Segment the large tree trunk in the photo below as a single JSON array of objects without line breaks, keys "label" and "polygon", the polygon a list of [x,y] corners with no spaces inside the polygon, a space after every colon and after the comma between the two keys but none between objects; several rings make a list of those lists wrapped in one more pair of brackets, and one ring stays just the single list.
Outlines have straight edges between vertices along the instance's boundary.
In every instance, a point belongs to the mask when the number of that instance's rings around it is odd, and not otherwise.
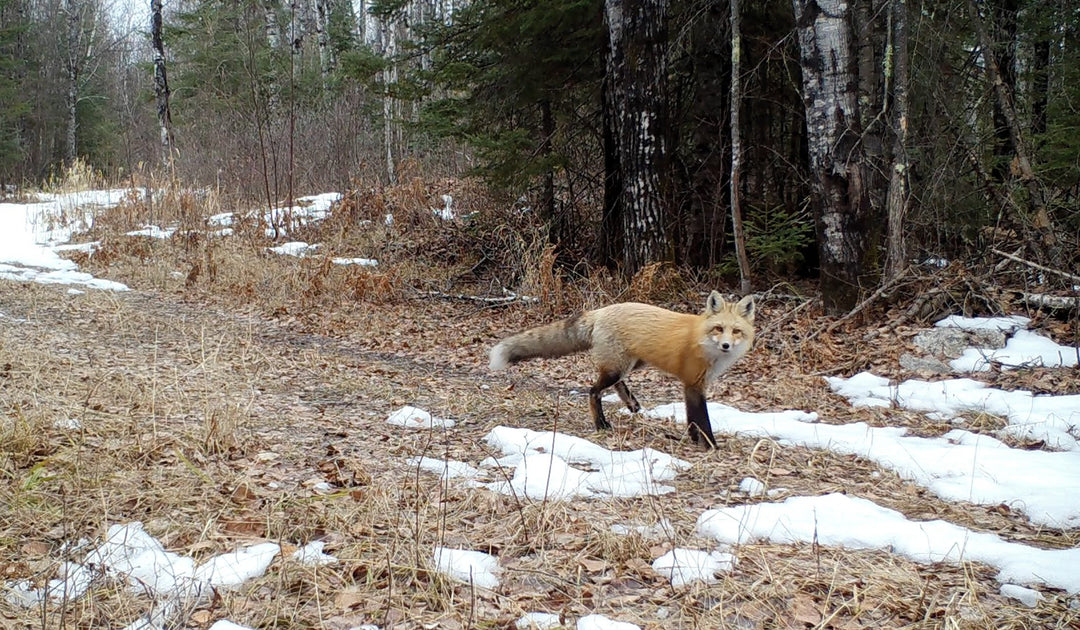
[{"label": "large tree trunk", "polygon": [[649,263],[670,259],[671,253],[666,223],[669,200],[666,192],[670,177],[665,132],[667,128],[667,71],[666,64],[668,0],[605,0],[605,15],[609,37],[607,72],[610,106],[604,115],[614,117],[615,141],[621,178],[620,203],[624,244],[621,269],[626,276],[632,276]]},{"label": "large tree trunk", "polygon": [[844,312],[856,304],[868,265],[867,256],[872,217],[869,191],[865,188],[870,179],[861,138],[860,117],[857,99],[858,80],[849,2],[842,0],[793,0],[801,54],[800,59],[814,205],[817,215],[822,297],[827,311],[834,314]]},{"label": "large tree trunk", "polygon": [[162,34],[162,0],[151,0],[151,30],[154,65],[154,86],[158,120],[159,124],[163,166],[167,168],[171,165],[171,152],[172,140],[171,133],[170,92],[167,79],[165,55]]},{"label": "large tree trunk", "polygon": [[730,0],[731,40],[731,69],[732,73],[730,95],[731,159],[730,198],[734,244],[740,276],[740,290],[745,295],[751,292],[751,279],[744,232],[740,193],[740,181],[742,154],[740,119],[742,94],[741,69],[741,49],[740,4],[739,0]]},{"label": "large tree trunk", "polygon": [[891,21],[893,57],[892,98],[893,152],[887,201],[887,247],[885,280],[893,280],[899,277],[907,263],[904,223],[908,208],[909,194],[909,167],[907,156],[909,66],[907,12],[906,0],[891,0]]}]

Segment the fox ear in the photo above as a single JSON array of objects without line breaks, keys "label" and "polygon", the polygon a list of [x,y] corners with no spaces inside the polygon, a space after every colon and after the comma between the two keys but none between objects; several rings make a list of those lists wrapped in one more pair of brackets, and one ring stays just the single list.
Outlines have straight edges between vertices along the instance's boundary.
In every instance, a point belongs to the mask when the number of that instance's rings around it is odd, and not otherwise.
[{"label": "fox ear", "polygon": [[707,299],[705,311],[706,315],[711,315],[719,312],[724,309],[727,303],[718,291],[713,290]]},{"label": "fox ear", "polygon": [[753,295],[748,295],[738,302],[735,306],[735,310],[737,314],[751,322],[753,322],[755,313],[755,304]]}]

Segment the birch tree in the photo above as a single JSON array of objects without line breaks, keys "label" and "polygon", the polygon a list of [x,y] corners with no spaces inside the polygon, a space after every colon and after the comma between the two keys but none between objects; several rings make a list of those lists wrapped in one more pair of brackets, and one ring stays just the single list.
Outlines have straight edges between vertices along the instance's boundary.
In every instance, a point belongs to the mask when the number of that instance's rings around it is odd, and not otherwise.
[{"label": "birch tree", "polygon": [[60,11],[64,27],[64,68],[66,75],[65,107],[66,111],[64,162],[71,165],[77,157],[78,117],[78,107],[81,86],[85,80],[86,70],[94,55],[96,16],[89,0],[62,0]]},{"label": "birch tree", "polygon": [[622,218],[621,230],[623,235],[622,271],[629,277],[649,263],[669,259],[671,255],[666,222],[669,202],[667,191],[669,157],[665,134],[668,122],[667,103],[667,68],[666,61],[668,0],[605,0],[605,17],[609,39],[607,55],[605,117],[613,117],[613,158],[618,160],[619,189],[605,191],[619,198],[605,200],[605,206]]},{"label": "birch tree", "polygon": [[168,167],[171,163],[172,140],[171,133],[171,117],[169,100],[170,94],[166,70],[166,62],[162,32],[162,0],[151,0],[151,40],[153,52],[154,70],[154,82],[155,98],[160,134],[162,165]]},{"label": "birch tree", "polygon": [[741,49],[740,0],[730,0],[731,50],[730,124],[731,134],[731,173],[729,190],[735,251],[740,275],[740,289],[744,295],[750,293],[751,287],[750,267],[747,255],[740,195],[740,182],[742,154],[740,119],[742,94],[741,71]]},{"label": "birch tree", "polygon": [[800,59],[813,202],[817,217],[822,297],[827,311],[837,314],[855,306],[866,271],[872,221],[869,191],[866,186],[871,178],[865,158],[857,94],[859,83],[849,0],[793,0],[800,50]]}]

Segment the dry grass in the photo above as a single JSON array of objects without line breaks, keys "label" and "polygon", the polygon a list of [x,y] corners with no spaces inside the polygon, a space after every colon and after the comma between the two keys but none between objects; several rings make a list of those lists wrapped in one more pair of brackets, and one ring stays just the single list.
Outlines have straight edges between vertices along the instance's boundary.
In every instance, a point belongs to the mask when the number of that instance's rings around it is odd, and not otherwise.
[{"label": "dry grass", "polygon": [[[541,364],[528,376],[492,376],[485,368],[489,341],[509,331],[585,306],[632,297],[696,308],[703,289],[662,268],[650,268],[627,287],[602,274],[573,280],[561,272],[533,226],[462,183],[453,191],[459,208],[480,213],[474,223],[443,224],[430,217],[442,188],[416,180],[396,189],[352,194],[328,222],[298,229],[291,237],[325,244],[319,257],[297,259],[269,254],[262,224],[251,218],[239,222],[232,238],[206,237],[205,217],[235,206],[216,197],[164,192],[153,208],[142,201],[102,215],[92,234],[104,247],[82,263],[95,273],[130,284],[136,292],[69,295],[61,288],[0,282],[0,551],[0,578],[44,582],[64,560],[81,558],[64,544],[82,538],[99,541],[109,524],[139,520],[171,550],[201,559],[262,539],[295,545],[322,538],[341,564],[314,569],[278,559],[266,575],[184,614],[184,627],[204,628],[223,617],[255,627],[350,627],[371,622],[386,628],[504,628],[528,610],[562,613],[571,628],[580,615],[596,612],[651,628],[1069,628],[1080,624],[1074,599],[1053,593],[1035,610],[998,596],[993,570],[983,566],[923,566],[889,554],[798,545],[751,544],[738,550],[739,565],[716,585],[675,588],[651,569],[651,561],[676,546],[712,548],[692,533],[701,510],[747,501],[736,492],[739,480],[751,475],[791,495],[843,491],[875,501],[915,519],[939,518],[1035,545],[1059,548],[1080,545],[1076,532],[1043,531],[1008,511],[945,502],[862,459],[744,438],[725,438],[716,453],[698,452],[673,425],[620,416],[612,434],[593,434],[583,396],[567,394],[588,380],[586,359],[573,358]],[[490,454],[480,438],[499,423],[587,436],[614,449],[652,446],[693,462],[672,496],[537,503],[441,483],[406,462],[417,454],[477,462]],[[943,429],[913,413],[851,408],[827,390],[818,374],[893,367],[907,337],[862,327],[808,339],[825,321],[803,303],[773,297],[762,304],[759,348],[711,391],[711,397],[747,409],[817,409],[825,422],[903,423],[928,436]],[[147,609],[147,599],[105,580],[81,600],[27,611],[0,601],[0,627],[122,627]],[[496,553],[506,573],[494,593],[452,582],[432,571],[430,554],[436,544]],[[385,416],[405,403],[460,422],[453,431],[408,432],[385,425]],[[432,296],[433,292],[496,295],[503,285],[544,297],[544,306],[499,308]],[[633,377],[637,395],[646,405],[680,398],[677,385],[646,371]],[[150,221],[180,225],[178,235],[164,242],[122,235]],[[655,525],[664,518],[672,524],[673,536],[613,535],[613,523]],[[379,258],[375,269],[331,265],[337,255]],[[973,418],[975,430],[993,431],[998,419]],[[1046,385],[1076,392],[1076,379]],[[79,429],[58,421],[77,418]],[[394,228],[381,220],[393,211]]]}]

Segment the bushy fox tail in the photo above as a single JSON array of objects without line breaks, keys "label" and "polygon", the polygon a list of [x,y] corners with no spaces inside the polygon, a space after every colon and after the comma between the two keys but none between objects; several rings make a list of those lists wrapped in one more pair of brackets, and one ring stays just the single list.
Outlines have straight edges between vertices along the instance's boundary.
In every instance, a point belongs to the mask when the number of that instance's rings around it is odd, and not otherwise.
[{"label": "bushy fox tail", "polygon": [[504,339],[491,349],[489,366],[491,370],[496,371],[503,369],[508,365],[535,358],[553,358],[587,350],[592,347],[592,321],[587,312],[567,319],[531,329]]}]

